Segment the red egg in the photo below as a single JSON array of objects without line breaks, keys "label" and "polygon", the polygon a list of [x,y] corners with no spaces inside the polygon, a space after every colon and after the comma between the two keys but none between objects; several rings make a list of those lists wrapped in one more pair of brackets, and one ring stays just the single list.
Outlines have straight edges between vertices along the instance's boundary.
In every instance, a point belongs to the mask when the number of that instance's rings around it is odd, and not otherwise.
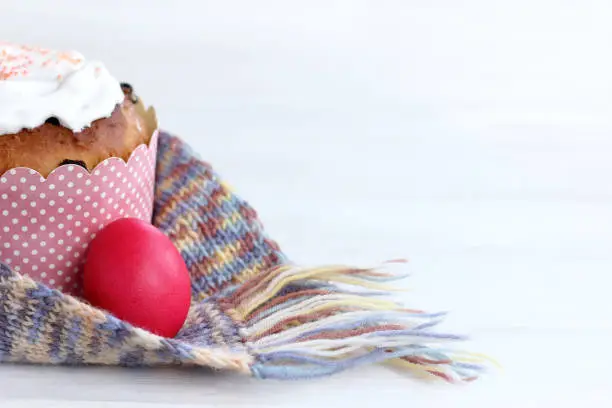
[{"label": "red egg", "polygon": [[164,337],[174,337],[178,332],[184,323],[189,309],[191,293],[189,274],[184,261],[178,251],[169,238],[152,225],[138,219],[124,218],[111,223],[99,232],[89,246],[84,267],[83,280],[84,296],[92,305],[107,310],[120,319]]}]

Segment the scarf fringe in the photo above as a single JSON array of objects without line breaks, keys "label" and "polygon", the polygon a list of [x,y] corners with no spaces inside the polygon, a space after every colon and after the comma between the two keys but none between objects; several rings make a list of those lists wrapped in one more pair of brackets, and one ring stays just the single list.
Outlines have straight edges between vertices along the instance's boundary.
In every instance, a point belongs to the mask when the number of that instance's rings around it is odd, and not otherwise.
[{"label": "scarf fringe", "polygon": [[476,379],[485,369],[486,356],[452,350],[447,344],[465,337],[432,331],[442,320],[446,313],[429,313],[419,310],[408,309],[397,303],[381,297],[392,289],[383,284],[403,277],[388,271],[388,266],[402,261],[393,261],[378,268],[352,268],[341,266],[306,268],[294,266],[279,266],[259,275],[226,293],[220,300],[235,320],[242,322],[240,334],[248,350],[256,358],[250,369],[255,377],[291,380],[326,376],[363,364],[384,362],[408,370],[412,373],[427,378],[440,378],[449,382],[468,382]]}]

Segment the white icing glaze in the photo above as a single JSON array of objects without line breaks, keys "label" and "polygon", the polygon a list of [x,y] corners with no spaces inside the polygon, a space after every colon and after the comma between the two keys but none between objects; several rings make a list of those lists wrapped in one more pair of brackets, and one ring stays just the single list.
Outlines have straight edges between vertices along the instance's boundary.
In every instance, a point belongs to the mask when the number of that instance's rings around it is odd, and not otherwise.
[{"label": "white icing glaze", "polygon": [[42,125],[49,117],[56,117],[62,125],[76,132],[90,126],[93,121],[110,116],[115,108],[125,98],[119,83],[109,72],[102,63],[94,61],[86,61],[82,55],[76,52],[62,52],[0,42],[0,135],[16,133],[24,129],[30,129]]}]

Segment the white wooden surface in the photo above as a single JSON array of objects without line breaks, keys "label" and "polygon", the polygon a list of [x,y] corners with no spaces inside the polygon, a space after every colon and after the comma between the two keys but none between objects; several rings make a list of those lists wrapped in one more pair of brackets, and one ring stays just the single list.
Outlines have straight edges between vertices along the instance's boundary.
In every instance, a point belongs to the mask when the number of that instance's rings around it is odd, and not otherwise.
[{"label": "white wooden surface", "polygon": [[325,380],[295,383],[260,382],[225,374],[169,370],[80,369],[0,366],[0,406],[90,407],[198,406],[281,406],[542,407],[611,407],[612,320],[610,295],[612,259],[612,79],[612,7],[608,1],[532,0],[376,0],[144,1],[1,0],[0,5],[0,38],[79,50],[89,56],[102,59],[120,79],[132,82],[145,100],[157,107],[163,126],[189,140],[256,207],[271,233],[295,260],[306,263],[347,262],[366,264],[404,256],[411,258],[408,304],[430,309],[454,311],[445,328],[472,334],[475,341],[465,346],[496,356],[505,370],[466,387],[421,384],[379,367],[360,369]]}]

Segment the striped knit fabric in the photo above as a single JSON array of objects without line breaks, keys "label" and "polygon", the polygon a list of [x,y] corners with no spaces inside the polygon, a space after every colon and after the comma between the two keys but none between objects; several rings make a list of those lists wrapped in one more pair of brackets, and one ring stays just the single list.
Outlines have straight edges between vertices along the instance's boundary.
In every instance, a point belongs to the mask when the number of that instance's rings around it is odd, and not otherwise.
[{"label": "striped knit fabric", "polygon": [[157,184],[154,215],[154,224],[172,239],[180,251],[191,273],[194,300],[202,299],[215,293],[229,284],[241,282],[250,277],[285,262],[285,258],[276,243],[266,236],[254,210],[243,200],[231,192],[207,163],[200,161],[192,151],[178,139],[162,134],[158,154]]},{"label": "striped knit fabric", "polygon": [[174,339],[163,338],[128,324],[71,296],[67,296],[19,274],[0,263],[0,361],[48,364],[97,364],[131,366],[182,365],[228,369],[262,378],[295,379],[329,375],[363,363],[386,362],[409,369],[414,374],[451,381],[474,380],[483,367],[481,356],[456,351],[443,343],[461,338],[433,331],[443,315],[408,309],[383,297],[386,282],[397,277],[385,271],[386,265],[375,269],[340,267],[303,268],[290,264],[275,242],[266,236],[252,208],[228,189],[207,163],[203,162],[178,138],[162,132],[159,142],[154,224],[170,237],[180,251],[190,271],[192,283],[192,306],[184,327]]}]

